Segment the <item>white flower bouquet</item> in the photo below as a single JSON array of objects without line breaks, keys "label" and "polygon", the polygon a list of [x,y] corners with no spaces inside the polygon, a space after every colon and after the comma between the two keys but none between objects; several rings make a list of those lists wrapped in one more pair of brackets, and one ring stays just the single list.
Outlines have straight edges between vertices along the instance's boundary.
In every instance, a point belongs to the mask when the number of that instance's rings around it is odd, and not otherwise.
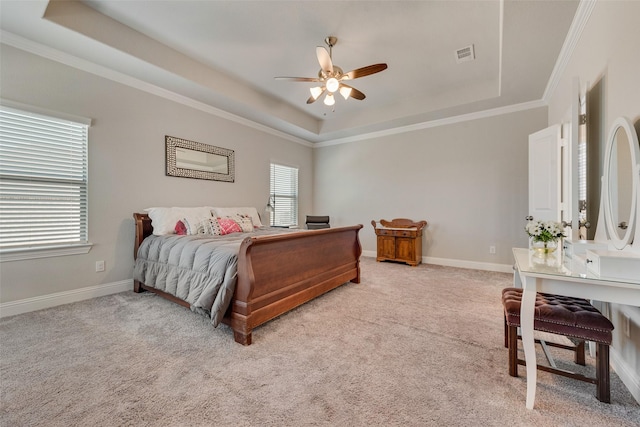
[{"label": "white flower bouquet", "polygon": [[565,236],[563,227],[561,223],[552,221],[529,221],[525,227],[527,233],[531,239],[530,248],[539,256],[545,256],[554,252],[558,246],[557,241],[561,238]]},{"label": "white flower bouquet", "polygon": [[557,241],[559,238],[566,237],[564,233],[564,229],[561,223],[553,221],[529,221],[525,227],[526,232],[534,241],[543,242]]}]

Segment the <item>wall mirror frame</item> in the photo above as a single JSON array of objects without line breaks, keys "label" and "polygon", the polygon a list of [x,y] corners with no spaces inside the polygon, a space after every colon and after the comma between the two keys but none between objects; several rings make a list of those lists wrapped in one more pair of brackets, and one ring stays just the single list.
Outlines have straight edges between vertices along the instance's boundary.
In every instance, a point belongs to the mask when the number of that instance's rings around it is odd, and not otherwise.
[{"label": "wall mirror frame", "polygon": [[637,134],[630,120],[624,117],[619,117],[613,123],[610,130],[605,151],[603,180],[602,191],[605,225],[609,241],[616,249],[621,250],[632,243],[634,239],[634,232],[637,226],[639,205],[638,194],[640,187],[640,149]]},{"label": "wall mirror frame", "polygon": [[171,176],[229,182],[234,182],[235,178],[235,154],[234,150],[218,147],[211,145],[169,136],[165,136],[166,154],[166,175]]}]

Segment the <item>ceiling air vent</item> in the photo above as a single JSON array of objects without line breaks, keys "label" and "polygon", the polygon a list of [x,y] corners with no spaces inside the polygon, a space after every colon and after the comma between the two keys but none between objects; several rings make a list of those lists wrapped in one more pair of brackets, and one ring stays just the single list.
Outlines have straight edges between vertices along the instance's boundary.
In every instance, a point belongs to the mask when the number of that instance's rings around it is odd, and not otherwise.
[{"label": "ceiling air vent", "polygon": [[456,50],[456,62],[459,63],[475,60],[474,46],[473,44],[466,47]]}]

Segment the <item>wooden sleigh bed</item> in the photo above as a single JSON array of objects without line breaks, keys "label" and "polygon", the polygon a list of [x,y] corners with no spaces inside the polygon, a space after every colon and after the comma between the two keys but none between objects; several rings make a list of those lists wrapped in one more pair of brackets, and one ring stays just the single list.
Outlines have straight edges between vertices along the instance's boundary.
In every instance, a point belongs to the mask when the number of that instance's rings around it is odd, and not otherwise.
[{"label": "wooden sleigh bed", "polygon": [[[253,329],[266,322],[347,282],[360,283],[359,259],[362,251],[358,235],[362,225],[353,226],[304,231],[267,236],[247,237],[242,241],[238,255],[237,282],[233,296],[222,322],[230,326],[233,331],[235,341],[244,345],[251,345]],[[134,258],[138,255],[138,250],[144,239],[152,233],[151,219],[144,213],[134,213],[135,225]],[[186,301],[134,279],[134,292],[150,291],[186,307],[191,306]]]}]

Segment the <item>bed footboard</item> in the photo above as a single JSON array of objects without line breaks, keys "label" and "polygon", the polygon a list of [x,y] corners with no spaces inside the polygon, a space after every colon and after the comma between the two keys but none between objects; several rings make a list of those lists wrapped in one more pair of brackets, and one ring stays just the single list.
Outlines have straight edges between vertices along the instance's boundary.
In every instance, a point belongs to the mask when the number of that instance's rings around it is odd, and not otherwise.
[{"label": "bed footboard", "polygon": [[232,327],[236,341],[245,345],[251,344],[251,333],[254,328],[302,304],[347,282],[360,283],[360,270],[359,259],[362,251],[358,235],[362,225],[308,231],[272,236],[248,237],[241,245],[238,263],[238,279],[234,297],[223,321]]}]

